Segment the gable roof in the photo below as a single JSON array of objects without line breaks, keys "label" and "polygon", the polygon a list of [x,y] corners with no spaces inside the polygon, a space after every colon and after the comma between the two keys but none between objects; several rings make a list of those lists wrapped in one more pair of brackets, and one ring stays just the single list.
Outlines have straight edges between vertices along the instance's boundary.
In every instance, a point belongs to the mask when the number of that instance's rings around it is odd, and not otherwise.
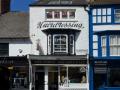
[{"label": "gable roof", "polygon": [[120,0],[95,0],[90,4],[93,5],[109,5],[120,4]]},{"label": "gable roof", "polygon": [[9,13],[2,14],[0,17],[0,38],[29,38],[29,17],[28,13],[13,12],[7,12]]},{"label": "gable roof", "polygon": [[86,0],[41,0],[37,2],[30,5],[31,6],[74,6],[83,5],[87,5],[87,4]]}]

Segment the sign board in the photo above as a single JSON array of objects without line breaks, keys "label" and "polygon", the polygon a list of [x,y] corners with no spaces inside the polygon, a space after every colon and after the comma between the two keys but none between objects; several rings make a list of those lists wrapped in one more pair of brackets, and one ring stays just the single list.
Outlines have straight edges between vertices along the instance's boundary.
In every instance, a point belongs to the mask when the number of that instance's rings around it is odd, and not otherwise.
[{"label": "sign board", "polygon": [[67,28],[78,29],[79,30],[84,28],[83,24],[82,24],[77,21],[42,21],[44,22],[40,22],[37,24],[37,28],[41,29],[52,28]]}]

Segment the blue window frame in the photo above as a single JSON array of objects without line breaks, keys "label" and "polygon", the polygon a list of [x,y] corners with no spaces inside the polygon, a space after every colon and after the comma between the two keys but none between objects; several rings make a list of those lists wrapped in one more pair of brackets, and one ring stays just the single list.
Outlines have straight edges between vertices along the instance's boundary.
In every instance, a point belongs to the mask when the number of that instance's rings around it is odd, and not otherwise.
[{"label": "blue window frame", "polygon": [[99,24],[120,24],[120,8],[116,7],[111,7],[113,8],[109,7],[108,8],[104,7],[100,7],[102,8],[97,7],[95,8],[93,8],[92,14],[93,20],[93,24],[96,24],[94,25]]},{"label": "blue window frame", "polygon": [[95,23],[99,24],[104,23],[111,23],[113,21],[111,20],[112,14],[112,9],[110,8],[96,8],[94,9],[93,10],[93,21],[94,25]]}]

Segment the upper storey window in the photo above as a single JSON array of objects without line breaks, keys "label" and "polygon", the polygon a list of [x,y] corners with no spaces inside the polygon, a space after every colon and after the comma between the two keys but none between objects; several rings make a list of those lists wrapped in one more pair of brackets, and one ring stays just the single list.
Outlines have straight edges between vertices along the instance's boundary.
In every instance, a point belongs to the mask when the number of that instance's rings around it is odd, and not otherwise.
[{"label": "upper storey window", "polygon": [[106,36],[103,36],[101,37],[102,41],[101,43],[103,44],[101,44],[102,48],[102,56],[106,56]]},{"label": "upper storey window", "polygon": [[114,12],[114,19],[115,23],[120,23],[120,9],[115,9]]},{"label": "upper storey window", "polygon": [[9,44],[7,43],[0,43],[0,56],[8,56],[9,54]]},{"label": "upper storey window", "polygon": [[47,9],[45,15],[46,13],[46,19],[75,19],[75,9]]},{"label": "upper storey window", "polygon": [[93,23],[99,23],[97,24],[102,23],[111,23],[112,21],[111,22],[111,17],[112,13],[111,8],[96,8],[98,9],[93,9]]},{"label": "upper storey window", "polygon": [[97,8],[93,9],[92,16],[93,14],[93,23],[96,24],[115,24],[120,23],[120,9],[118,8]]},{"label": "upper storey window", "polygon": [[120,36],[118,35],[111,35],[110,38],[110,55],[113,56],[119,56],[120,54]]},{"label": "upper storey window", "polygon": [[69,35],[65,34],[54,34],[50,35],[49,33],[48,38],[48,54],[56,54],[54,55],[61,54],[68,54],[68,53],[72,55],[73,53],[74,55],[74,35],[72,34]]}]

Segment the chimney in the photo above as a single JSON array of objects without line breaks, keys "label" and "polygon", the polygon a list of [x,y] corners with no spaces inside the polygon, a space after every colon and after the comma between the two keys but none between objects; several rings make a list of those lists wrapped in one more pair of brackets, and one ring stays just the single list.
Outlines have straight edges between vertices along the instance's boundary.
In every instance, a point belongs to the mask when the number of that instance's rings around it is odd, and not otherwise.
[{"label": "chimney", "polygon": [[0,0],[0,14],[3,14],[10,11],[10,0]]}]

